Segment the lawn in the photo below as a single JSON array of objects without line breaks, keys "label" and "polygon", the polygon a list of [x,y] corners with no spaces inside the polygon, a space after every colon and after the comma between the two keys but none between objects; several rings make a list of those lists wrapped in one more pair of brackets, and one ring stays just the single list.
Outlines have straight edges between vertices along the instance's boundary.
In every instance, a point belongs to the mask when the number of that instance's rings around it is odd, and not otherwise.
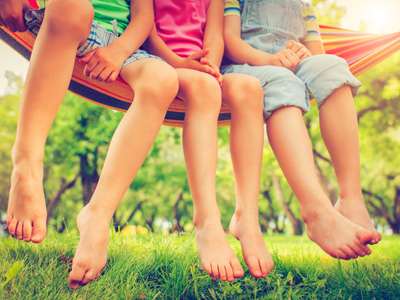
[{"label": "lawn", "polygon": [[[371,256],[348,261],[341,261],[331,258],[305,237],[266,236],[265,240],[275,262],[275,268],[266,279],[254,279],[245,268],[245,277],[230,283],[213,280],[202,270],[197,254],[193,235],[168,235],[124,236],[119,233],[113,233],[110,240],[107,265],[99,278],[86,286],[74,291],[69,288],[67,280],[71,262],[79,237],[74,231],[67,234],[49,234],[44,242],[38,245],[23,242],[8,238],[0,238],[0,274],[4,275],[19,261],[24,267],[0,290],[0,299],[369,299],[400,299],[400,236],[385,236],[379,244],[371,247],[374,252]],[[238,242],[229,236],[229,240],[240,258],[242,258]]]}]

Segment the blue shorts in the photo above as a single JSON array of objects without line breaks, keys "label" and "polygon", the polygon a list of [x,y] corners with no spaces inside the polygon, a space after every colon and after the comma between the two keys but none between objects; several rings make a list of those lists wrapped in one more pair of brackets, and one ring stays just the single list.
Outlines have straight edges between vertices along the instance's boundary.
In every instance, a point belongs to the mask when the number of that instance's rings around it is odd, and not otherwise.
[{"label": "blue shorts", "polygon": [[[116,20],[113,24],[114,28],[114,32],[109,31],[103,28],[96,23],[96,21],[93,21],[91,31],[89,36],[85,43],[78,49],[76,54],[79,58],[99,47],[104,47],[109,45],[113,42],[118,38],[118,33],[116,29]],[[43,9],[37,10],[29,9],[25,14],[26,26],[33,34],[37,35],[43,20],[45,12],[45,8],[41,8]],[[149,54],[144,50],[138,49],[129,56],[122,66],[121,70],[128,64],[141,59],[148,58],[156,58],[162,60],[162,59],[156,56]]]},{"label": "blue shorts", "polygon": [[317,55],[305,59],[301,62],[295,72],[282,67],[270,66],[251,66],[247,64],[241,65],[229,65],[221,68],[222,74],[233,73],[238,73],[250,75],[256,77],[260,82],[264,91],[264,116],[265,120],[271,115],[274,110],[284,106],[295,106],[300,108],[305,113],[309,112],[310,102],[309,94],[317,100],[318,107],[322,105],[325,99],[337,89],[344,85],[350,85],[352,92],[354,98],[361,84],[351,73],[345,60],[333,55]]}]

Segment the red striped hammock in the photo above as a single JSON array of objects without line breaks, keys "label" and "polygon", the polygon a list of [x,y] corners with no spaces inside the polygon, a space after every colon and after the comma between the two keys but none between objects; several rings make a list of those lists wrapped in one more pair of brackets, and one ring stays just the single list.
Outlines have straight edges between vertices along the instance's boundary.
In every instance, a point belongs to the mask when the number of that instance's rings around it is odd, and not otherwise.
[{"label": "red striped hammock", "polygon": [[[326,53],[336,55],[345,59],[350,67],[351,72],[357,77],[400,49],[400,32],[391,34],[371,34],[320,25],[321,35],[323,40]],[[83,65],[76,60],[71,82],[69,88],[69,90],[80,97],[102,106],[122,111],[126,111],[129,107],[132,101],[134,94],[130,87],[120,78],[116,82],[109,84],[90,80],[83,75]],[[35,36],[29,32],[19,33],[13,33],[5,28],[0,26],[0,39],[9,45],[27,59],[29,60],[35,39]],[[184,119],[184,102],[180,99],[176,98],[170,106],[164,121],[164,125],[181,127]],[[226,106],[222,105],[219,120],[219,126],[229,125],[230,121],[230,114],[229,110]]]}]

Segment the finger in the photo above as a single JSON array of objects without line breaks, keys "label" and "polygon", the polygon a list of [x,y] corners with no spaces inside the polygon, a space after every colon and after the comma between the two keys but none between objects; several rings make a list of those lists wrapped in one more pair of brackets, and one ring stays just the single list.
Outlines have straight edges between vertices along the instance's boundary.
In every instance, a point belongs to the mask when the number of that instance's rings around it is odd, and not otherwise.
[{"label": "finger", "polygon": [[114,71],[110,68],[105,68],[104,70],[100,72],[97,78],[98,81],[103,82],[107,80],[112,73]]},{"label": "finger", "polygon": [[280,61],[283,67],[287,69],[292,71],[292,68],[293,66],[290,60],[286,57],[281,57]]},{"label": "finger", "polygon": [[10,31],[15,32],[17,31],[16,26],[15,28],[14,23],[6,21],[6,24],[5,25]]},{"label": "finger", "polygon": [[105,69],[102,65],[98,64],[91,72],[89,78],[93,80],[99,80],[99,77],[100,75]]},{"label": "finger", "polygon": [[94,51],[92,51],[86,54],[78,60],[82,63],[88,63],[91,58],[94,54]]},{"label": "finger", "polygon": [[116,81],[119,75],[119,73],[115,71],[113,72],[112,72],[110,76],[107,78],[106,83],[111,83]]},{"label": "finger", "polygon": [[21,17],[16,20],[15,21],[15,26],[18,32],[23,32],[27,30],[23,16],[23,14]]},{"label": "finger", "polygon": [[189,58],[194,60],[198,60],[205,56],[209,53],[209,49],[207,48],[205,49],[203,49],[189,56]]},{"label": "finger", "polygon": [[206,56],[205,58],[204,56],[200,58],[200,62],[203,64],[208,64],[208,60]]},{"label": "finger", "polygon": [[293,40],[289,40],[287,44],[286,49],[292,49],[294,42]]},{"label": "finger", "polygon": [[216,74],[214,69],[212,68],[208,65],[201,65],[198,69],[198,70],[209,74],[214,76]]},{"label": "finger", "polygon": [[91,77],[91,74],[95,68],[96,68],[98,63],[96,61],[96,65],[94,62],[89,61],[85,66],[84,71],[84,75],[88,77]]}]

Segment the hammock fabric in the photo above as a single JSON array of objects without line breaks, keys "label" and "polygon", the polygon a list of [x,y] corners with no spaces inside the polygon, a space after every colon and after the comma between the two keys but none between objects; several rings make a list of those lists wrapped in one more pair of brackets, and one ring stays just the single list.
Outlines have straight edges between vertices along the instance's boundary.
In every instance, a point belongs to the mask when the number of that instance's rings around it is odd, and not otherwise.
[{"label": "hammock fabric", "polygon": [[[400,33],[386,34],[380,34],[376,35],[321,25],[321,34],[326,52],[328,54],[333,54],[341,57],[345,59],[349,65],[352,73],[357,77],[400,49]],[[131,88],[120,78],[115,82],[110,84],[93,81],[83,75],[83,65],[76,60],[71,82],[69,88],[70,91],[83,98],[99,105],[121,111],[126,111],[132,102],[134,94]],[[29,60],[35,39],[35,36],[28,31],[21,33],[14,33],[5,28],[0,26],[0,39],[2,40],[27,59]],[[164,121],[164,125],[178,127],[182,126],[184,118],[184,102],[180,99],[176,98],[170,106]],[[219,126],[226,126],[230,124],[230,114],[229,110],[226,106],[222,105],[219,118]]]}]

